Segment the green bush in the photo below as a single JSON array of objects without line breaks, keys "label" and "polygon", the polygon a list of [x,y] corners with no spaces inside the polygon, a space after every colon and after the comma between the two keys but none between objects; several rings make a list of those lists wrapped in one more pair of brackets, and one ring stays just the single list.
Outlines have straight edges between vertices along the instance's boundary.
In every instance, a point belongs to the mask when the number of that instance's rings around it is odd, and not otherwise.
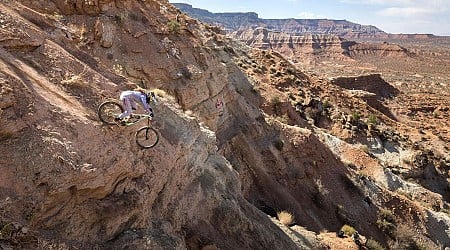
[{"label": "green bush", "polygon": [[344,235],[352,236],[355,231],[356,231],[355,228],[349,225],[346,224],[342,226],[340,230],[341,231],[342,231],[346,234]]},{"label": "green bush", "polygon": [[359,113],[360,112],[354,112],[352,115],[352,122],[358,122],[360,120],[361,116]]},{"label": "green bush", "polygon": [[381,209],[378,213],[378,218],[376,222],[377,227],[384,232],[392,236],[396,228],[396,222],[393,212],[388,209]]},{"label": "green bush", "polygon": [[379,121],[378,122],[378,117],[374,114],[370,114],[367,120],[367,123],[370,124],[377,125]]},{"label": "green bush", "polygon": [[180,24],[175,20],[170,20],[167,24],[167,26],[170,32],[173,33],[178,33],[180,30]]},{"label": "green bush", "polygon": [[281,102],[280,98],[281,97],[275,96],[270,99],[272,100],[270,100],[273,111],[277,114],[281,112],[281,108],[282,102]]},{"label": "green bush", "polygon": [[365,245],[368,248],[366,249],[373,250],[384,250],[385,248],[378,242],[372,239],[368,239]]}]

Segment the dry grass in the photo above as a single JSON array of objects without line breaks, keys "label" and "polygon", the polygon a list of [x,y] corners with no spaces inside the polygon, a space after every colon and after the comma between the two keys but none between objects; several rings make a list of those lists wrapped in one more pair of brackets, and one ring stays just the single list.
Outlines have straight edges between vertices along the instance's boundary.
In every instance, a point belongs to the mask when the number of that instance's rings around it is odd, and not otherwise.
[{"label": "dry grass", "polygon": [[214,245],[206,245],[202,247],[201,250],[219,250],[219,248]]},{"label": "dry grass", "polygon": [[150,91],[154,92],[157,97],[161,97],[168,98],[170,95],[168,93],[161,89],[153,89]]},{"label": "dry grass", "polygon": [[277,212],[277,217],[278,219],[282,224],[287,226],[293,224],[294,222],[295,217],[294,216],[292,213],[285,211],[279,211],[281,212]]},{"label": "dry grass", "polygon": [[76,87],[81,87],[83,88],[88,86],[86,85],[88,85],[84,79],[84,73],[78,74],[66,73],[64,77],[61,81],[62,84],[67,86]]}]

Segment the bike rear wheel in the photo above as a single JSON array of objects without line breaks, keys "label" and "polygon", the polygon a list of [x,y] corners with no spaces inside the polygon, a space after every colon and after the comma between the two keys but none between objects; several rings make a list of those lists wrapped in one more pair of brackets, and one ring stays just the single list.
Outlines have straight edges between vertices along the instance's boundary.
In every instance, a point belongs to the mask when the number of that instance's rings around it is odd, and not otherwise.
[{"label": "bike rear wheel", "polygon": [[98,111],[98,115],[101,121],[106,124],[111,125],[115,125],[116,123],[114,119],[118,116],[124,111],[122,106],[118,103],[114,101],[105,101],[99,106]]},{"label": "bike rear wheel", "polygon": [[140,147],[145,148],[151,148],[155,146],[158,143],[159,139],[159,135],[157,131],[154,128],[146,126],[141,128],[136,132],[135,136],[136,142]]}]

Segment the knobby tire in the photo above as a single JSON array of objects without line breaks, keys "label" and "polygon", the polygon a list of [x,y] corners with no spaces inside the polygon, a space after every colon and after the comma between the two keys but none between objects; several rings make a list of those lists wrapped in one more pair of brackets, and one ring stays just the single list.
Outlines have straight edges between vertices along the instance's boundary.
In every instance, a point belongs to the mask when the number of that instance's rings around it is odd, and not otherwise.
[{"label": "knobby tire", "polygon": [[116,123],[114,119],[124,111],[123,107],[118,103],[114,101],[105,101],[99,106],[98,111],[98,115],[100,120],[104,123],[110,125],[115,125]]},{"label": "knobby tire", "polygon": [[138,130],[137,131],[135,135],[136,142],[140,147],[145,148],[151,148],[155,146],[158,142],[159,140],[159,136],[158,132],[155,129],[151,127],[147,126],[143,127]]}]

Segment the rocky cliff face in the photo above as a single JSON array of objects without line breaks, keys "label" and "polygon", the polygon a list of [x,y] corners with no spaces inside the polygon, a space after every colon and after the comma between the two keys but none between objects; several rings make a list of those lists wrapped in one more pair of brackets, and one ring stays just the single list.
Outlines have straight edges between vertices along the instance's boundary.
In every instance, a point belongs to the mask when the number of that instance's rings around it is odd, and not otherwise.
[{"label": "rocky cliff face", "polygon": [[251,29],[259,27],[265,28],[272,31],[277,31],[287,33],[294,35],[309,34],[328,34],[337,35],[343,37],[357,37],[361,38],[366,37],[385,36],[387,34],[374,26],[357,24],[344,20],[314,19],[259,19],[256,13],[212,13],[208,11],[192,7],[192,5],[179,3],[176,3],[175,6],[189,15],[205,22],[221,26],[230,31],[237,31],[243,29]]},{"label": "rocky cliff face", "polygon": [[252,12],[246,13],[212,13],[206,10],[195,8],[191,4],[177,3],[173,4],[183,12],[197,19],[210,24],[219,26],[230,32],[248,29],[265,28],[271,31],[288,33],[292,35],[319,34],[337,35],[337,36],[352,40],[356,39],[365,40],[377,40],[382,39],[386,40],[405,39],[411,40],[420,39],[433,39],[437,37],[432,34],[393,34],[387,33],[372,25],[363,25],[343,20],[319,19],[296,19],[292,18],[282,19],[260,19],[257,14]]},{"label": "rocky cliff face", "polygon": [[241,41],[250,46],[255,48],[267,50],[267,49],[274,50],[280,53],[293,61],[298,61],[303,57],[302,61],[311,60],[316,57],[325,56],[329,58],[336,58],[342,60],[350,60],[347,57],[355,58],[367,56],[384,56],[405,57],[411,54],[408,50],[396,44],[382,43],[358,43],[353,41],[349,41],[335,35],[317,34],[299,35],[293,35],[290,33],[269,31],[269,29],[261,28],[241,30],[229,33],[229,36]]},{"label": "rocky cliff face", "polygon": [[271,49],[286,52],[289,50],[293,53],[295,52],[304,53],[310,53],[331,52],[341,53],[344,51],[343,40],[337,36],[329,35],[311,35],[297,36],[282,32],[275,32],[262,28],[258,28],[254,30],[242,30],[231,33],[230,35],[238,40],[243,42],[253,47],[261,49]]},{"label": "rocky cliff face", "polygon": [[[364,235],[384,243],[392,237],[376,225],[381,210],[388,209],[398,217],[396,223],[405,223],[419,230],[418,241],[435,248],[438,243],[449,243],[448,236],[441,234],[449,224],[429,209],[429,203],[442,208],[447,200],[429,191],[420,189],[421,195],[437,198],[420,206],[378,183],[383,183],[390,188],[395,174],[384,173],[382,166],[359,149],[318,129],[341,125],[336,99],[330,99],[336,106],[333,118],[322,117],[324,94],[335,92],[341,99],[350,98],[344,90],[302,73],[276,53],[251,52],[209,27],[180,13],[166,1],[0,1],[0,22],[2,26],[0,44],[0,141],[0,242],[2,248],[199,249],[318,249],[333,245],[319,240],[321,230],[337,232],[343,224],[351,224]],[[153,107],[156,115],[153,124],[160,134],[160,142],[154,149],[143,150],[134,143],[133,136],[138,127],[104,126],[97,117],[97,107],[104,100],[118,97],[120,91],[138,86],[159,90],[160,99]],[[287,227],[273,222],[278,212],[286,210],[296,217]],[[358,154],[357,164],[348,166],[344,160]],[[436,159],[430,154],[424,158],[431,169]],[[380,145],[377,152],[386,153],[391,149]],[[374,181],[363,178],[361,174],[374,174]],[[357,249],[357,245],[350,240],[346,247]],[[366,170],[361,161],[371,165]],[[430,176],[442,176],[434,172]],[[400,188],[407,184],[397,183]]]},{"label": "rocky cliff face", "polygon": [[[215,133],[200,123],[199,119],[185,114],[182,107],[204,112],[211,120],[205,122],[212,128],[217,127],[216,111],[211,104],[219,94],[241,115],[241,109],[257,112],[244,104],[243,99],[233,95],[226,78],[245,81],[243,74],[229,75],[225,63],[218,62],[227,58],[220,49],[213,53],[214,46],[193,48],[210,39],[206,37],[186,36],[192,43],[185,43],[161,28],[176,12],[165,2],[149,1],[91,2],[25,2],[1,3],[1,21],[8,27],[2,30],[1,67],[1,158],[0,165],[2,175],[0,179],[2,240],[8,240],[5,246],[32,248],[63,243],[70,247],[88,248],[92,247],[154,249],[197,249],[210,244],[225,249],[252,248],[274,248],[293,249],[296,245],[262,213],[245,200],[241,193],[238,175],[229,162],[218,151]],[[180,102],[161,97],[159,105],[154,106],[156,117],[155,126],[162,137],[158,147],[152,150],[142,150],[132,140],[135,129],[103,126],[96,117],[96,108],[104,99],[118,97],[119,91],[133,85],[123,78],[123,74],[152,79],[147,87],[166,84],[166,91],[173,93]],[[202,76],[195,80],[170,78],[179,71],[195,79],[196,73]],[[183,48],[182,60],[169,50],[173,48]],[[143,50],[142,41],[151,46]],[[189,62],[197,67],[182,67]],[[216,76],[210,78],[210,72],[218,72]]]}]

